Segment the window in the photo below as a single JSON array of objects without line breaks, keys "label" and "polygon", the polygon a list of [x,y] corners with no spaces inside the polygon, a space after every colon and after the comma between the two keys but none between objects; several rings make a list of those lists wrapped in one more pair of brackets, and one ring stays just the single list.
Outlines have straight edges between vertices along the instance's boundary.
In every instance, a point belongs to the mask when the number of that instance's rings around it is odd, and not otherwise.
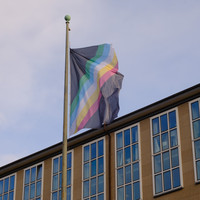
[{"label": "window", "polygon": [[104,139],[100,139],[83,146],[83,181],[82,179],[83,187],[83,197],[81,197],[85,200],[104,200],[105,194],[105,174],[104,159],[105,161],[104,154],[105,149],[104,151],[105,146],[104,143]]},{"label": "window", "polygon": [[152,154],[153,172],[154,194],[157,195],[171,191],[181,187],[181,176],[180,157],[179,150],[180,150],[179,143],[179,138],[177,122],[177,110],[173,110],[166,113],[161,114],[158,116],[151,119],[152,131],[151,129],[152,143]]},{"label": "window", "polygon": [[191,119],[192,136],[193,150],[194,163],[195,169],[195,180],[196,182],[200,182],[200,99],[199,99],[190,103]]},{"label": "window", "polygon": [[[52,180],[52,200],[61,200],[61,195],[62,177],[62,156],[58,156],[54,158],[53,159],[53,163]],[[71,195],[72,189],[72,152],[68,152],[67,155],[67,200],[71,200],[72,199]]]},{"label": "window", "polygon": [[36,200],[41,200],[42,198],[42,178],[43,168],[42,164],[38,164],[38,165],[32,167],[25,170],[24,173],[24,200],[31,200],[29,199]]},{"label": "window", "polygon": [[11,175],[11,176],[6,177],[2,179],[0,179],[0,200],[12,200],[16,199],[14,197],[15,179],[15,175]]},{"label": "window", "polygon": [[136,200],[141,199],[141,183],[140,179],[141,175],[140,163],[139,136],[138,125],[136,125],[129,128],[127,128],[117,133],[116,134],[116,180],[117,196],[117,200]]}]

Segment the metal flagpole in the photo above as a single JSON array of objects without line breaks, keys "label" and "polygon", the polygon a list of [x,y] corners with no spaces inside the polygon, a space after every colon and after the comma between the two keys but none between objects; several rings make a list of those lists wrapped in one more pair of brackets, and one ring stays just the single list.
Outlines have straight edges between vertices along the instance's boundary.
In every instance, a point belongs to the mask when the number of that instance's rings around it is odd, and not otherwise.
[{"label": "metal flagpole", "polygon": [[66,24],[66,46],[65,65],[65,74],[64,93],[64,108],[63,127],[63,139],[62,158],[62,191],[62,200],[66,200],[67,194],[67,140],[68,122],[68,72],[69,54],[69,22],[71,18],[69,15],[67,15],[65,16]]}]

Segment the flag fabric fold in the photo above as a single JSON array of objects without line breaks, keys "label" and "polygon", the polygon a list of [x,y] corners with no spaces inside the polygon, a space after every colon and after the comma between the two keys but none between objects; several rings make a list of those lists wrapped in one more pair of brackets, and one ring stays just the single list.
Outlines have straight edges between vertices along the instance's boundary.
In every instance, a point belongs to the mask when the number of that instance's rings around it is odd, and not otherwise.
[{"label": "flag fabric fold", "polygon": [[72,135],[78,131],[84,128],[97,128],[101,127],[104,123],[108,124],[114,120],[117,116],[119,111],[119,92],[122,85],[123,75],[118,72],[118,62],[115,51],[110,44],[105,44],[101,45],[82,48],[74,49],[70,49],[70,64],[71,84],[70,117],[70,135]]}]

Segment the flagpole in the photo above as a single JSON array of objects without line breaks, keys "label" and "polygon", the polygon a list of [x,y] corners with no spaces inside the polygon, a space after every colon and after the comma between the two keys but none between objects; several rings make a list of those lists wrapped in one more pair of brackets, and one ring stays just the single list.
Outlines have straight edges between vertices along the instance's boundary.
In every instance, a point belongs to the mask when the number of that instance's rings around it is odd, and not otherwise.
[{"label": "flagpole", "polygon": [[64,93],[64,108],[63,127],[63,138],[62,157],[62,186],[61,190],[62,196],[62,200],[66,200],[67,194],[67,140],[68,122],[68,72],[69,54],[69,22],[71,18],[69,15],[67,15],[65,16],[66,24],[66,45],[65,64],[65,74]]}]

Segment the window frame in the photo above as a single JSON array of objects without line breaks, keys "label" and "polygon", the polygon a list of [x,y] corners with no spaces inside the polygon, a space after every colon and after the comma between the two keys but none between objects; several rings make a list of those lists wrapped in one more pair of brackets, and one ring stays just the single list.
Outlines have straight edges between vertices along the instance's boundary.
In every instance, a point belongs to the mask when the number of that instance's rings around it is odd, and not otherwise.
[{"label": "window frame", "polygon": [[[72,154],[71,163],[71,200],[73,200],[73,188],[74,172],[73,168],[74,166],[74,151],[73,149],[69,151],[68,150],[67,154],[70,153]],[[52,158],[52,162],[51,177],[51,200],[52,200],[52,196],[53,192],[57,191],[58,193],[60,189],[58,188],[59,189],[54,191],[52,190],[53,184],[53,163],[54,159],[59,158],[62,156],[62,153],[53,157]],[[58,174],[59,176],[59,173],[63,173],[62,172],[58,172]]]},{"label": "window frame", "polygon": [[[44,161],[39,163],[38,163],[30,166],[24,169],[23,176],[23,190],[22,199],[24,200],[25,185],[25,171],[29,169],[31,170],[31,168],[36,167],[40,165],[42,165],[42,170],[41,185],[41,192],[40,199],[43,200],[43,190],[44,184],[43,186],[44,182]],[[36,199],[40,197],[35,197],[32,199]],[[29,186],[31,185],[29,182]],[[36,180],[35,183],[37,182]],[[36,187],[35,190],[36,192]],[[30,195],[30,190],[29,193]]]},{"label": "window frame", "polygon": [[[142,170],[141,153],[141,144],[140,127],[140,122],[136,123],[121,129],[115,132],[115,150],[114,148],[115,155],[115,196],[117,200],[117,188],[118,190],[117,181],[117,169],[121,168],[125,169],[125,166],[130,165],[132,166],[134,164],[132,163],[139,163],[139,181],[132,181],[129,183],[128,184],[124,182],[120,187],[122,187],[122,185],[125,189],[125,186],[131,184],[133,188],[133,183],[140,182],[140,200],[144,199],[143,198],[142,185]],[[124,164],[123,165],[119,167],[117,167],[117,141],[116,137],[118,133],[123,132],[123,136],[122,137],[124,138],[124,131],[128,129],[132,130],[130,129],[134,127],[137,126],[138,130],[138,142],[133,144],[138,144],[138,156],[139,156],[138,160],[133,162],[132,159],[132,149],[131,152],[131,162],[127,164],[122,163]],[[124,143],[124,139],[123,140],[123,148],[122,146],[123,152],[123,158],[124,156],[124,151],[125,147]],[[134,146],[132,144],[132,143],[130,143],[130,147]],[[125,190],[124,192],[124,200],[125,198]],[[132,167],[131,168],[131,173],[133,173],[132,171]],[[132,198],[133,196],[133,191],[132,193]],[[125,175],[124,178],[123,176],[124,180],[125,180]]]},{"label": "window frame", "polygon": [[[182,166],[181,147],[180,135],[179,118],[178,108],[176,107],[171,109],[170,109],[153,116],[150,119],[150,127],[151,147],[151,154],[152,170],[152,174],[153,192],[153,196],[155,197],[163,195],[169,193],[173,192],[182,188],[183,188],[183,179]],[[175,147],[171,147],[170,141],[171,143],[170,134],[168,137],[169,148],[164,150],[162,150],[161,143],[160,144],[160,149],[161,147],[160,153],[154,153],[153,138],[157,136],[154,136],[153,133],[153,125],[152,120],[158,117],[159,119],[159,125],[160,131],[156,135],[160,136],[160,138],[165,132],[164,130],[162,133],[161,128],[161,122],[160,117],[166,114],[168,116],[170,112],[176,111],[176,119],[177,139],[177,144]],[[165,191],[164,188],[164,181],[163,176],[164,178],[164,172],[166,172],[170,171],[171,182],[171,186],[173,186],[173,182],[172,173],[173,169],[176,169],[179,168],[180,180],[180,186],[173,188],[173,187],[170,189]],[[163,153],[168,151],[170,154],[169,158],[172,159],[171,152],[174,148],[175,149],[178,148],[179,164],[178,166],[172,167],[171,159],[170,162],[170,168],[167,170],[169,171],[163,170],[163,162],[162,155]],[[161,155],[161,169],[160,173],[155,173],[154,175],[154,155],[157,155],[155,154]],[[161,174],[162,176],[162,192],[156,193],[155,182],[155,178],[156,174]],[[168,120],[168,128],[166,132],[170,133],[170,130],[174,130],[176,128],[170,128],[169,125],[169,119],[167,118]],[[160,139],[161,142],[161,137]]]},{"label": "window frame", "polygon": [[[82,181],[81,179],[82,183],[82,189],[81,200],[83,200],[87,198],[90,199],[92,195],[90,193],[90,184],[89,187],[89,196],[84,198],[83,196],[84,190],[84,183],[83,185],[84,179],[84,147],[90,145],[91,148],[91,144],[95,143],[99,143],[97,142],[103,140],[103,145],[104,143],[103,149],[104,155],[103,153],[104,162],[103,167],[104,165],[104,172],[100,174],[104,175],[104,193],[103,191],[104,196],[104,200],[106,199],[106,137],[104,136],[105,137],[101,137],[97,139],[91,141],[83,145],[82,146]],[[94,175],[96,176],[92,176],[90,175],[88,179],[89,180],[90,180],[95,177],[98,178],[98,174]],[[91,160],[94,160],[90,158],[89,159],[89,163],[91,163]],[[96,159],[97,161],[98,159],[98,155]],[[98,193],[95,195],[98,196]],[[102,157],[101,155],[100,157]]]},{"label": "window frame", "polygon": [[199,106],[199,113],[200,111],[200,97],[198,98],[197,98],[189,102],[189,110],[190,122],[191,136],[192,144],[193,160],[194,176],[195,182],[196,184],[200,183],[200,178],[198,181],[197,176],[197,170],[196,161],[200,161],[200,159],[196,159],[195,156],[195,147],[194,145],[195,141],[200,141],[200,137],[196,138],[196,139],[194,138],[193,125],[193,121],[197,121],[199,119],[200,121],[200,117],[194,120],[192,118],[192,109],[191,107],[192,103],[197,102],[198,102]]},{"label": "window frame", "polygon": [[[9,185],[10,183],[10,177],[14,176],[15,178],[14,183],[13,196],[13,200],[17,199],[16,198],[15,195],[16,197],[16,189],[17,177],[17,173],[13,173],[4,177],[0,178],[0,181],[4,180],[3,181],[7,178],[9,177]],[[4,191],[2,194],[2,200],[4,196]],[[9,194],[9,190],[8,192],[5,194]]]}]

